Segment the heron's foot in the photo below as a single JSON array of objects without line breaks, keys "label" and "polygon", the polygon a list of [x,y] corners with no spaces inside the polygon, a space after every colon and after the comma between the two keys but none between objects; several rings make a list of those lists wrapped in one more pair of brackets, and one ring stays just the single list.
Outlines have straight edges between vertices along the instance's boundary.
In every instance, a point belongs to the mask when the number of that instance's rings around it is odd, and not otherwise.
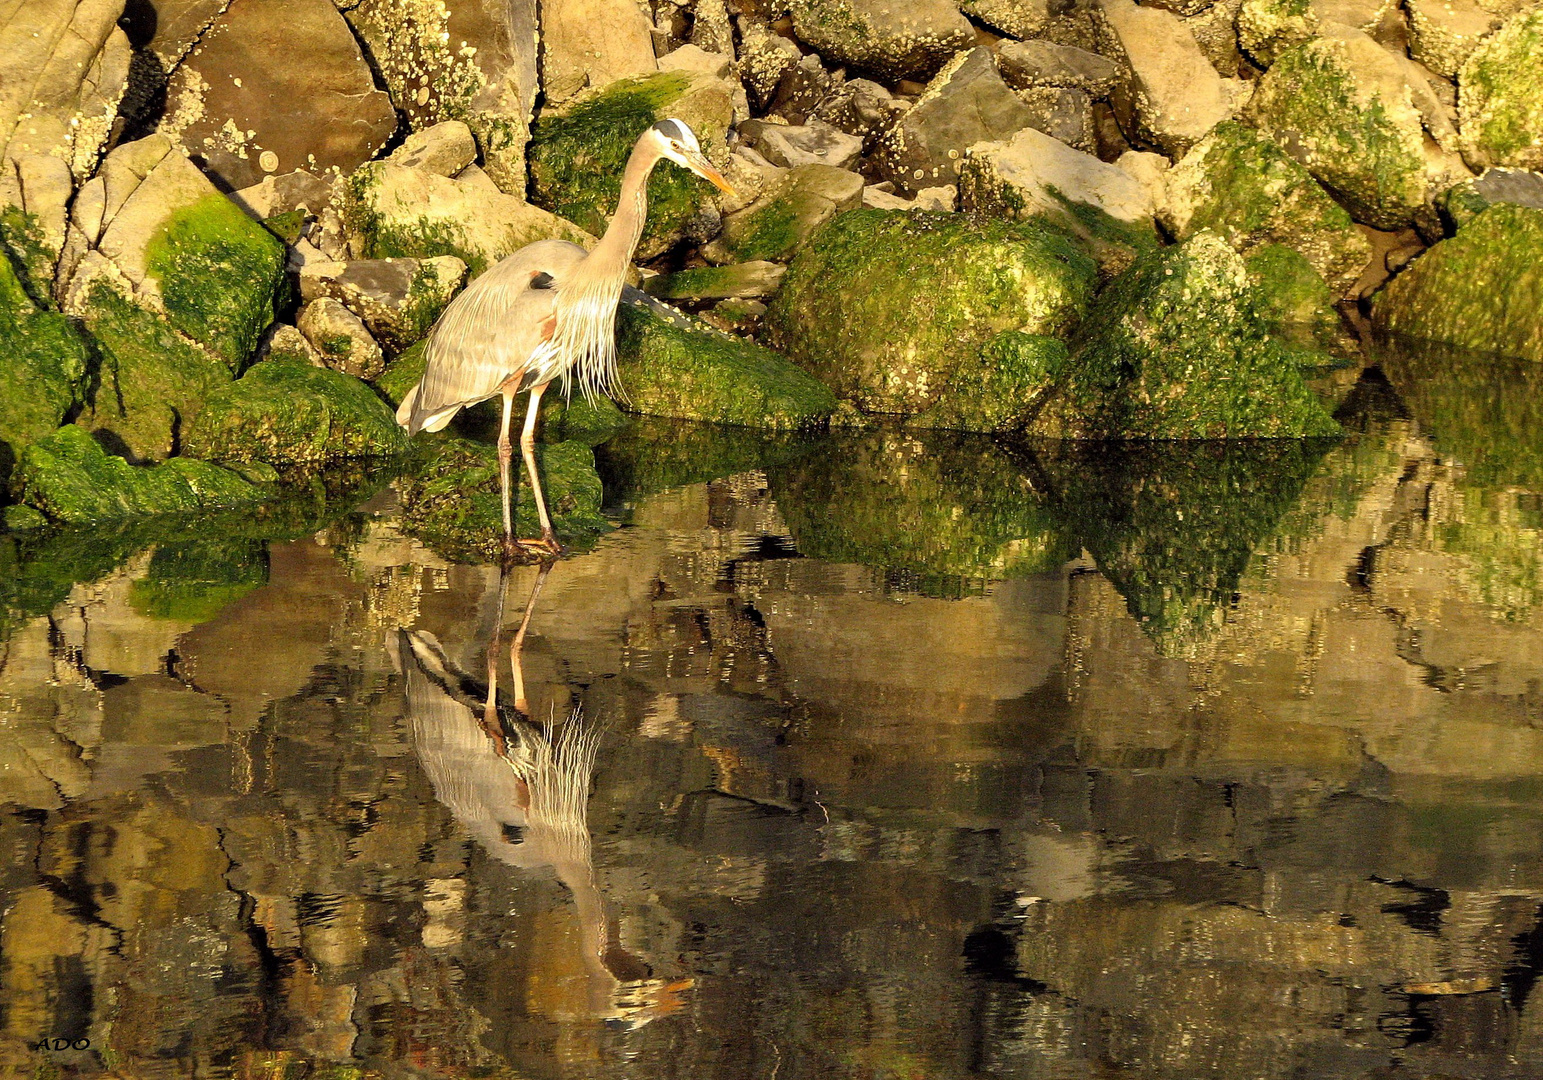
[{"label": "heron's foot", "polygon": [[551,531],[547,531],[539,539],[511,539],[506,541],[506,550],[511,554],[536,555],[542,558],[554,558],[562,554],[565,550]]}]

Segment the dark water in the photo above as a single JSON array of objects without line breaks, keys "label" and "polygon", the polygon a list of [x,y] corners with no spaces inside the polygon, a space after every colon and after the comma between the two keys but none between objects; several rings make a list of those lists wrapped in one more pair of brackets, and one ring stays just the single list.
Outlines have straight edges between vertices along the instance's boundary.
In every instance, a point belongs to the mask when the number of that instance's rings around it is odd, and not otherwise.
[{"label": "dark water", "polygon": [[[9,1075],[655,1077],[1523,1077],[1543,1074],[1543,442],[1530,370],[1427,357],[1362,383],[1346,410],[1352,433],[1341,443],[1073,449],[899,433],[792,440],[644,424],[599,452],[618,529],[543,578],[518,659],[523,715],[509,649],[539,572],[451,565],[407,536],[386,489],[357,509],[179,538],[96,534],[0,546],[5,609],[0,657],[0,1054]],[[499,707],[486,712],[487,654],[495,634]]]}]

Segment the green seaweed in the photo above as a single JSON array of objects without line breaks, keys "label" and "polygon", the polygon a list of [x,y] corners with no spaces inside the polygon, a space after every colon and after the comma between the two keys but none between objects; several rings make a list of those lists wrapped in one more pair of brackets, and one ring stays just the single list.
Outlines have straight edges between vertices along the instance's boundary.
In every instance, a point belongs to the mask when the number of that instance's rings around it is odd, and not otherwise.
[{"label": "green seaweed", "polygon": [[1534,170],[1543,169],[1543,141],[1538,137],[1543,128],[1543,82],[1538,75],[1538,57],[1543,54],[1543,8],[1515,15],[1499,32],[1479,46],[1465,62],[1459,74],[1459,108],[1465,156],[1476,168],[1503,166]]},{"label": "green seaweed", "polygon": [[975,358],[963,361],[955,372],[949,390],[929,409],[910,418],[910,425],[989,433],[1017,430],[1029,424],[1056,382],[1068,360],[1068,349],[1060,339],[1008,330],[982,345]]},{"label": "green seaweed", "polygon": [[48,243],[38,216],[13,205],[0,207],[0,257],[9,262],[11,271],[17,278],[30,299],[40,308],[52,307],[50,289],[59,252]]},{"label": "green seaweed", "polygon": [[79,400],[86,380],[89,354],[85,342],[64,315],[37,309],[9,261],[0,257],[0,385],[5,389],[0,395],[0,493],[4,492],[18,456],[30,445],[56,429]]}]

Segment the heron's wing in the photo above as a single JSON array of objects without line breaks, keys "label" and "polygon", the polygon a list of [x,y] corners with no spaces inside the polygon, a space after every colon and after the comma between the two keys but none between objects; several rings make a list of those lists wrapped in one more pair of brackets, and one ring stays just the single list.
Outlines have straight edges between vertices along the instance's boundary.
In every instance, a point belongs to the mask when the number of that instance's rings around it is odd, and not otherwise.
[{"label": "heron's wing", "polygon": [[460,293],[445,310],[426,341],[427,365],[409,411],[409,430],[437,430],[456,410],[493,396],[510,377],[526,370],[533,355],[553,334],[557,293],[569,270],[587,254],[578,245],[556,240],[533,243],[496,264]]}]

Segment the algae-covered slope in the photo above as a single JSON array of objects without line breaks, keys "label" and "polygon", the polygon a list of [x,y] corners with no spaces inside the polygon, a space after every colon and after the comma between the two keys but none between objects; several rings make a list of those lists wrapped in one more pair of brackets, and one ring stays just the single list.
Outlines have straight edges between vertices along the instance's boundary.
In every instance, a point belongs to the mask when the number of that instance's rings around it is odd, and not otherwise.
[{"label": "algae-covered slope", "polygon": [[6,257],[0,252],[0,478],[0,493],[4,490],[19,455],[30,445],[56,429],[84,390],[88,355],[85,343],[63,315],[39,309],[30,298]]}]

